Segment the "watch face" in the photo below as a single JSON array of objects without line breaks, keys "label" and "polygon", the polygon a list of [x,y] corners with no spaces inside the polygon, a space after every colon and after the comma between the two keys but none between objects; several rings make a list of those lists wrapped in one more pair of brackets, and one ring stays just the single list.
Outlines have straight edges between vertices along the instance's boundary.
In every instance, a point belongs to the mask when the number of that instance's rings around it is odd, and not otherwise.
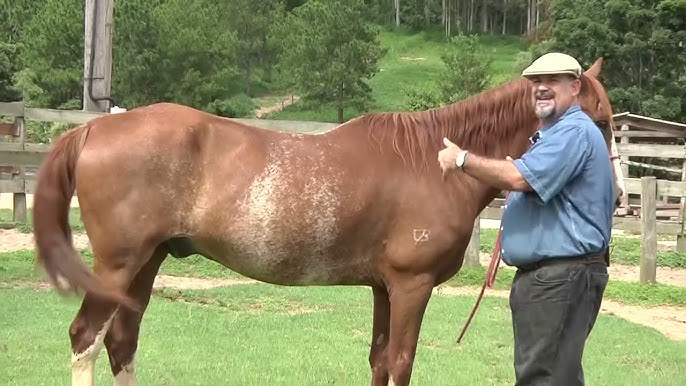
[{"label": "watch face", "polygon": [[466,153],[464,152],[460,152],[457,157],[456,161],[456,165],[461,168],[463,166],[465,158]]}]

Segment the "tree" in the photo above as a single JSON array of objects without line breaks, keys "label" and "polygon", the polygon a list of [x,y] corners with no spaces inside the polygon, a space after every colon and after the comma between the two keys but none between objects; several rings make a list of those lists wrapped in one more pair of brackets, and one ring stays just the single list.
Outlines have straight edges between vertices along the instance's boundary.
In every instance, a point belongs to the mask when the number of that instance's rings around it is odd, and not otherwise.
[{"label": "tree", "polygon": [[13,101],[21,99],[21,93],[14,86],[14,81],[15,75],[22,68],[18,58],[22,49],[22,45],[19,41],[23,28],[31,19],[35,15],[37,10],[43,5],[41,1],[37,0],[0,0],[0,102],[5,101]]},{"label": "tree", "polygon": [[465,35],[461,33],[450,39],[450,43],[441,56],[443,63],[445,67],[434,87],[427,85],[414,89],[407,89],[406,93],[408,97],[408,109],[415,111],[436,107],[466,99],[487,89],[492,83],[491,75],[493,58],[482,51],[475,35]]},{"label": "tree", "polygon": [[361,0],[328,1],[324,0],[309,0],[303,5],[293,10],[275,30],[275,39],[280,39],[282,43],[282,50],[278,67],[280,72],[299,92],[303,101],[312,103],[320,106],[331,105],[337,110],[339,123],[344,120],[344,110],[351,107],[363,109],[372,101],[371,90],[367,82],[378,70],[377,61],[384,55],[378,39],[378,31],[366,23],[364,15],[365,7]]},{"label": "tree", "polygon": [[15,88],[22,92],[24,101],[31,106],[46,108],[80,108],[82,99],[83,65],[83,22],[84,12],[82,0],[47,0],[22,28],[19,38],[20,49],[18,57],[20,70],[15,75]]},{"label": "tree", "polygon": [[686,121],[686,78],[683,74],[686,67],[686,32],[684,28],[686,12],[686,0],[613,0],[609,1],[593,0],[556,0],[551,3],[552,16],[555,20],[545,41],[533,47],[534,56],[547,51],[563,51],[577,57],[583,66],[587,67],[601,55],[606,58],[602,73],[615,109],[671,120]]},{"label": "tree", "polygon": [[253,96],[253,80],[256,76],[257,69],[269,70],[273,57],[273,53],[276,49],[274,42],[268,39],[271,23],[283,17],[284,7],[283,1],[265,0],[233,0],[232,15],[233,29],[236,33],[238,41],[237,56],[245,82],[245,94]]}]

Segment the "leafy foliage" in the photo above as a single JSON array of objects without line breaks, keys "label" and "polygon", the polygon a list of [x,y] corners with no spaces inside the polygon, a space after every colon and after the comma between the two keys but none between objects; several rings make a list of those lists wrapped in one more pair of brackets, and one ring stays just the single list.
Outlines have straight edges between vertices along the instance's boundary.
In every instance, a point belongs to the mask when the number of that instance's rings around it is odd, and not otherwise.
[{"label": "leafy foliage", "polygon": [[302,6],[294,10],[278,27],[275,35],[281,39],[282,53],[279,69],[286,84],[290,83],[302,96],[302,100],[310,103],[315,101],[319,105],[333,105],[337,109],[339,121],[343,120],[344,109],[351,107],[364,108],[371,103],[371,89],[367,82],[378,70],[376,61],[383,56],[383,51],[377,39],[378,31],[364,21],[364,8],[361,0],[346,0],[334,2],[319,0],[310,0]]},{"label": "leafy foliage", "polygon": [[[226,116],[251,116],[253,103],[248,98],[274,93],[297,93],[302,98],[289,110],[304,112],[300,116],[340,120],[374,109],[384,108],[421,110],[463,99],[493,85],[504,67],[502,59],[492,67],[488,55],[472,34],[477,31],[493,35],[509,32],[543,40],[533,47],[530,57],[518,59],[515,67],[530,63],[531,56],[555,49],[576,55],[586,67],[600,55],[606,58],[603,72],[615,109],[686,122],[686,30],[686,0],[614,0],[478,1],[400,0],[398,13],[399,28],[390,34],[416,41],[444,42],[445,34],[456,35],[441,60],[445,70],[435,73],[437,61],[422,47],[383,41],[394,59],[400,50],[407,56],[425,58],[399,71],[380,46],[377,23],[393,26],[397,23],[394,0],[199,0],[192,2],[176,0],[116,0],[114,13],[112,95],[126,109],[161,101],[178,102]],[[21,100],[34,107],[80,109],[83,96],[83,2],[74,0],[0,0],[0,101]],[[29,139],[44,142],[67,127],[63,125],[29,122]],[[408,106],[397,94],[403,89],[410,99]],[[407,88],[431,79],[418,89]],[[386,72],[377,77],[381,62]]]},{"label": "leafy foliage", "polygon": [[19,35],[19,41],[22,47],[18,56],[21,69],[16,75],[16,87],[22,91],[24,100],[29,105],[47,108],[64,108],[81,99],[83,85],[83,24],[75,21],[83,20],[83,3],[77,0],[46,0],[34,16],[29,19]]},{"label": "leafy foliage", "polygon": [[609,1],[593,0],[553,0],[551,4],[552,16],[555,20],[548,39],[533,48],[534,55],[553,50],[566,52],[578,58],[586,67],[602,55],[606,58],[603,71],[604,79],[609,86],[611,98],[616,110],[625,111],[671,120],[686,121],[686,77],[683,72],[686,67],[686,30],[684,30],[686,13],[686,0],[613,0]]}]

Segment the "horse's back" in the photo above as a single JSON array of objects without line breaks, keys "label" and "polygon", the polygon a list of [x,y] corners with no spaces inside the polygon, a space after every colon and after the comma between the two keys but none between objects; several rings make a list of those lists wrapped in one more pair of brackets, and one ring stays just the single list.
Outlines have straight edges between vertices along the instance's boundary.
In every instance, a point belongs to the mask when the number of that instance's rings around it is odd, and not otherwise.
[{"label": "horse's back", "polygon": [[249,176],[258,170],[263,159],[261,131],[184,106],[164,103],[157,104],[99,118],[91,122],[87,140],[79,158],[76,172],[79,203],[93,214],[106,214],[97,208],[115,208],[113,215],[123,221],[137,214],[156,217],[160,225],[161,238],[188,231],[212,202],[228,192],[240,190],[249,184]]}]

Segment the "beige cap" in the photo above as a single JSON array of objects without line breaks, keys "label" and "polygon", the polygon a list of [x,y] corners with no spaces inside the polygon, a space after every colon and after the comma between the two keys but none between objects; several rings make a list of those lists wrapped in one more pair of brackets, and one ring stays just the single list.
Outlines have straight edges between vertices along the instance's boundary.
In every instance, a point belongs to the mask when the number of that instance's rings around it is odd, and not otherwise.
[{"label": "beige cap", "polygon": [[567,74],[572,75],[578,78],[581,74],[581,67],[577,60],[571,56],[561,53],[547,53],[537,59],[521,73],[523,77],[529,77],[538,75],[559,74]]}]

